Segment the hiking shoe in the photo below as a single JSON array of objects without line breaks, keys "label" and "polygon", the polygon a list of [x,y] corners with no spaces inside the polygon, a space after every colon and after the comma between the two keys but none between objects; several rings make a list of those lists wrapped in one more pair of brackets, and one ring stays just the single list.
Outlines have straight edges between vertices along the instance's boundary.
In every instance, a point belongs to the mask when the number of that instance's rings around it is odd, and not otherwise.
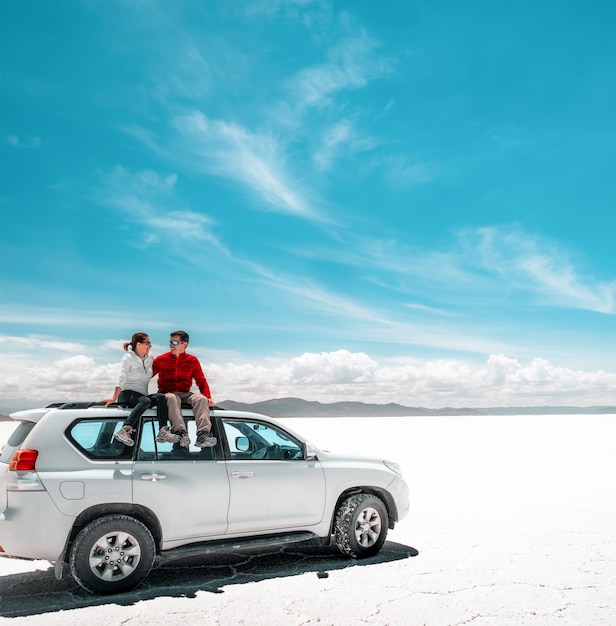
[{"label": "hiking shoe", "polygon": [[202,448],[208,447],[212,447],[216,445],[217,441],[215,437],[210,436],[209,432],[205,431],[200,431],[202,432],[197,433],[197,438],[195,444],[195,446]]},{"label": "hiking shoe", "polygon": [[169,426],[163,426],[156,437],[156,441],[161,443],[165,442],[172,443],[176,443],[180,441],[180,435],[172,432]]},{"label": "hiking shoe", "polygon": [[134,446],[135,441],[131,438],[131,434],[135,430],[129,425],[124,425],[118,432],[114,434],[114,439],[115,439],[125,445],[130,447]]},{"label": "hiking shoe", "polygon": [[179,437],[179,445],[182,447],[188,447],[190,444],[190,440],[188,436],[187,431],[183,430],[176,433],[171,433]]}]

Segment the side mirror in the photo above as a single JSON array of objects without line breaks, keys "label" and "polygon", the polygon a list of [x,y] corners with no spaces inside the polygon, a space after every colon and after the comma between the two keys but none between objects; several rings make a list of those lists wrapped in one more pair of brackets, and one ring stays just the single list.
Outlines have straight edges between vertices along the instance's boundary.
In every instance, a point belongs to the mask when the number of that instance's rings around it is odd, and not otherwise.
[{"label": "side mirror", "polygon": [[248,437],[242,436],[238,436],[235,440],[235,446],[238,451],[242,452],[246,452],[250,450],[250,441]]},{"label": "side mirror", "polygon": [[307,442],[303,442],[302,445],[304,459],[309,461],[313,460],[317,460],[317,451],[311,444]]}]

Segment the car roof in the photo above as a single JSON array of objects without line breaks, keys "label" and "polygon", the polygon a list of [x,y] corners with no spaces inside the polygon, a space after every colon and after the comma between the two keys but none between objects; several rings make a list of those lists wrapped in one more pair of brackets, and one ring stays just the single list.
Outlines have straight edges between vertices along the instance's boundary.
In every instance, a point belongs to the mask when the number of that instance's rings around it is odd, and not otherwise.
[{"label": "car roof", "polygon": [[[110,417],[119,412],[123,414],[128,413],[130,409],[116,404],[106,407],[102,402],[66,402],[64,403],[54,403],[44,407],[29,409],[10,413],[9,417],[14,420],[19,421],[23,421],[38,422],[46,414],[52,412],[59,412],[74,415],[78,412],[80,418],[99,417],[108,413]],[[219,412],[223,412],[225,416],[230,417],[257,419],[275,423],[276,420],[266,415],[250,412],[233,410],[228,410],[218,407],[213,407],[211,410],[212,415],[216,416]],[[188,405],[182,405],[182,413],[188,416],[192,415],[192,408]],[[145,415],[156,415],[156,409],[150,409],[145,412]]]},{"label": "car roof", "polygon": [[[46,407],[36,408],[14,412],[9,415],[12,420],[19,421],[38,423],[44,416],[51,413],[56,414],[52,421],[56,422],[56,418],[65,417],[58,420],[64,424],[75,419],[99,419],[106,416],[111,417],[119,415],[123,418],[132,410],[115,404],[106,407],[103,403],[99,402],[76,402],[54,403]],[[210,413],[212,417],[234,418],[260,421],[284,428],[289,434],[301,440],[306,440],[303,436],[287,424],[283,424],[274,418],[263,414],[232,409],[228,410],[221,407],[213,407]],[[192,408],[188,405],[182,405],[183,416],[192,417]],[[144,416],[157,416],[156,409],[152,408],[145,411]]]}]

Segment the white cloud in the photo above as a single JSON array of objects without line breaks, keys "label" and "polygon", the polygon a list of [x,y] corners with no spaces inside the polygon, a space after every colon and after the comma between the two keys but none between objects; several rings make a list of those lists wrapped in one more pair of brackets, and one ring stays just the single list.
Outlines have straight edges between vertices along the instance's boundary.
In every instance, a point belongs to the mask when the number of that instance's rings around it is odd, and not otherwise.
[{"label": "white cloud", "polygon": [[366,354],[340,350],[335,352],[307,353],[271,367],[244,365],[240,367],[208,364],[206,368],[217,398],[256,401],[272,397],[295,396],[325,402],[348,400],[386,404],[393,401],[408,406],[442,407],[447,406],[462,407],[562,405],[587,406],[613,403],[616,375],[601,371],[587,372],[552,366],[546,359],[535,359],[526,366],[504,355],[492,355],[483,365],[453,360],[427,360],[391,365],[381,364]]},{"label": "white cloud", "polygon": [[324,352],[319,354],[305,353],[301,356],[292,359],[290,365],[290,381],[296,384],[317,384],[326,386],[334,384],[350,384],[373,379],[377,363],[364,353],[351,353],[345,349],[334,352]]},{"label": "white cloud", "polygon": [[12,399],[27,398],[44,401],[85,400],[99,400],[109,395],[113,388],[116,377],[119,370],[119,363],[103,365],[97,365],[92,358],[81,354],[77,354],[48,364],[31,364],[10,376],[5,376],[0,372],[0,392],[4,402],[8,402]]},{"label": "white cloud", "polygon": [[[450,359],[420,360],[382,363],[362,352],[355,353],[342,349],[333,352],[305,353],[299,356],[260,363],[203,363],[215,400],[231,399],[249,402],[289,396],[324,402],[348,400],[382,404],[396,402],[407,406],[437,408],[441,407],[554,406],[568,405],[577,406],[611,405],[616,391],[616,375],[603,371],[583,371],[555,366],[545,359],[537,358],[526,364],[501,354],[492,355],[483,363],[472,363]],[[108,396],[114,386],[120,362],[98,364],[93,358],[79,354],[48,363],[32,364],[25,367],[0,370],[0,392],[6,404],[12,399],[27,398],[32,401],[98,400]]]}]

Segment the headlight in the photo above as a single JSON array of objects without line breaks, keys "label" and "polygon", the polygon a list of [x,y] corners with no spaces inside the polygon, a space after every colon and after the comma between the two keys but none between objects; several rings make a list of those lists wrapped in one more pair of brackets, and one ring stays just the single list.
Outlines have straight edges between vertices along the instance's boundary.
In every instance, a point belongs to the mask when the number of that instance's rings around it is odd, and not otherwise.
[{"label": "headlight", "polygon": [[400,464],[396,462],[387,460],[382,461],[385,465],[387,467],[395,473],[399,475],[400,476],[402,476],[402,473]]}]

